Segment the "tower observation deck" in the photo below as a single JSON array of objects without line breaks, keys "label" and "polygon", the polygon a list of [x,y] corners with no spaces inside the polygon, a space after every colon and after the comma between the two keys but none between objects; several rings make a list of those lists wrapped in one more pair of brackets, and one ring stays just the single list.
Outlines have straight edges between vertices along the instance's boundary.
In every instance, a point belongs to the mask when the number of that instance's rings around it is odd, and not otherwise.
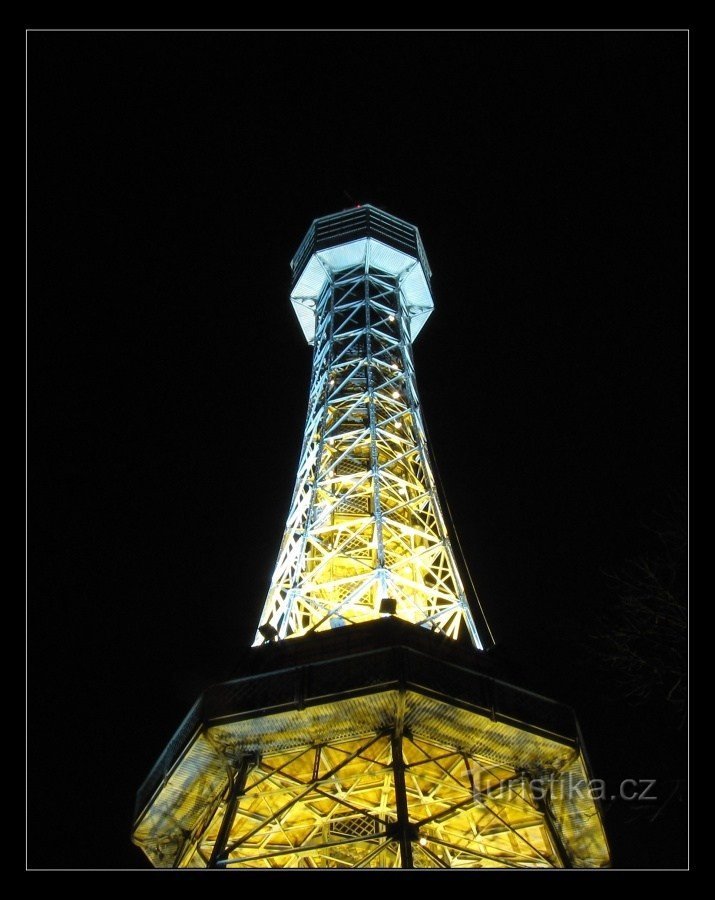
[{"label": "tower observation deck", "polygon": [[294,258],[291,301],[313,356],[307,414],[295,486],[277,559],[252,648],[246,650],[233,680],[209,687],[197,701],[138,792],[132,838],[154,866],[184,868],[584,868],[608,866],[609,852],[597,801],[590,795],[588,762],[572,709],[497,679],[489,651],[494,642],[475,591],[465,592],[462,563],[444,514],[418,394],[412,345],[433,309],[430,270],[417,228],[370,205],[315,219]]}]

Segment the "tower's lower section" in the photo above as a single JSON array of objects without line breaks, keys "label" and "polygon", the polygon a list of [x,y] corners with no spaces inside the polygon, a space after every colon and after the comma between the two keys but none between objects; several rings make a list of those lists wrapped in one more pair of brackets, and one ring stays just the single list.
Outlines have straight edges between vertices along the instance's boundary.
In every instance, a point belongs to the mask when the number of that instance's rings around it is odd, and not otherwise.
[{"label": "tower's lower section", "polygon": [[[610,859],[598,809],[588,790],[589,775],[571,710],[439,658],[443,641],[426,632],[389,620],[352,630],[351,646],[336,647],[336,638],[316,636],[312,650],[329,650],[331,659],[292,659],[292,666],[214,686],[201,697],[141,791],[133,839],[156,867],[360,868],[510,868],[603,867]],[[265,647],[261,667],[285,664],[277,648]],[[357,638],[373,650],[355,650]]]}]

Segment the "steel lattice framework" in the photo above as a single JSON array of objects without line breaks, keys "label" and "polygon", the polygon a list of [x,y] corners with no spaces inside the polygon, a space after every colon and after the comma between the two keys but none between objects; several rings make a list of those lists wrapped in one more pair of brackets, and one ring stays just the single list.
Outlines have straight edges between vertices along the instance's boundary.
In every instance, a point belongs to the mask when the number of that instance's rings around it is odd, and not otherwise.
[{"label": "steel lattice framework", "polygon": [[[428,268],[417,230],[370,208],[360,208],[353,215],[367,221],[377,235],[352,240],[350,215],[319,220],[323,231],[332,231],[336,243],[321,251],[316,246],[307,261],[298,257],[310,274],[295,286],[292,297],[314,349],[308,411],[295,489],[277,563],[261,619],[283,639],[379,617],[383,599],[393,600],[395,616],[456,638],[463,624],[477,649],[492,643],[488,628],[478,608],[479,630],[468,604],[439,499],[417,392],[411,339],[432,309]],[[395,239],[385,228],[406,230],[403,239],[412,237],[411,253],[395,249],[377,238]],[[319,278],[309,269],[317,260]],[[257,632],[256,645],[265,638]]]},{"label": "steel lattice framework", "polygon": [[[562,868],[557,840],[543,808],[534,797],[527,777],[522,773],[425,740],[380,732],[238,761],[225,796],[196,844],[185,844],[184,866],[201,867],[211,863],[226,867],[287,868],[403,868]],[[399,797],[404,797],[407,827],[401,827]],[[232,815],[231,829],[221,833],[229,808]]]},{"label": "steel lattice framework", "polygon": [[[433,309],[429,267],[417,229],[371,206],[315,220],[294,259],[291,301],[314,355],[307,417],[296,484],[278,558],[254,644],[233,680],[212,686],[203,693],[155,765],[138,794],[132,840],[158,868],[583,868],[608,866],[610,856],[597,804],[589,792],[589,767],[572,710],[497,679],[483,650],[493,642],[475,593],[468,602],[440,500],[417,392],[412,343]],[[464,629],[472,641],[455,641]]]},{"label": "steel lattice framework", "polygon": [[598,810],[588,790],[588,768],[571,710],[476,673],[423,655],[435,636],[408,649],[399,644],[413,643],[419,628],[392,620],[354,626],[358,643],[373,644],[378,628],[384,646],[343,656],[333,640],[329,659],[213,686],[195,707],[142,789],[134,839],[157,867],[208,868],[533,868],[600,867],[608,864],[608,850]]}]

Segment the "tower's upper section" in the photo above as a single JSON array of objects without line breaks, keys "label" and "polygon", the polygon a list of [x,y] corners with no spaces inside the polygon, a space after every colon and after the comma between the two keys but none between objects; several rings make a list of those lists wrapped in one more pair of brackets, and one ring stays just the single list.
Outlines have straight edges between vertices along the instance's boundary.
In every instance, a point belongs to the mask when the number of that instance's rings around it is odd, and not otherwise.
[{"label": "tower's upper section", "polygon": [[314,348],[308,407],[296,485],[279,554],[255,641],[296,637],[391,615],[456,639],[464,625],[477,649],[490,645],[492,639],[477,602],[474,614],[467,600],[438,493],[417,390],[412,341],[433,308],[428,266],[417,229],[372,207],[360,207],[315,220],[293,263],[292,301],[307,338]]},{"label": "tower's upper section", "polygon": [[333,273],[351,268],[373,269],[398,277],[402,304],[409,327],[409,337],[414,340],[434,307],[430,284],[431,272],[417,227],[369,205],[365,205],[315,219],[291,263],[293,273],[291,300],[307,341],[312,345],[315,334],[316,320],[315,311],[321,294],[332,279]]}]

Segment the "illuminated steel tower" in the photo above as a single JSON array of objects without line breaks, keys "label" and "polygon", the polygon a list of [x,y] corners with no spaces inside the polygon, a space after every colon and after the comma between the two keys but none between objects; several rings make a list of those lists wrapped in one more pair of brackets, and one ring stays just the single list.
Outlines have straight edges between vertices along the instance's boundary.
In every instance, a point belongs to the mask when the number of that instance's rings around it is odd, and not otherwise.
[{"label": "illuminated steel tower", "polygon": [[610,860],[599,811],[588,790],[588,767],[572,710],[494,678],[487,652],[493,641],[476,596],[467,597],[439,498],[417,391],[412,344],[433,308],[429,268],[417,228],[367,205],[315,220],[294,259],[291,299],[306,338],[314,349],[307,418],[295,489],[278,558],[254,644],[235,679],[209,688],[195,705],[140,790],[132,839],[160,867],[515,868],[602,867]]}]

